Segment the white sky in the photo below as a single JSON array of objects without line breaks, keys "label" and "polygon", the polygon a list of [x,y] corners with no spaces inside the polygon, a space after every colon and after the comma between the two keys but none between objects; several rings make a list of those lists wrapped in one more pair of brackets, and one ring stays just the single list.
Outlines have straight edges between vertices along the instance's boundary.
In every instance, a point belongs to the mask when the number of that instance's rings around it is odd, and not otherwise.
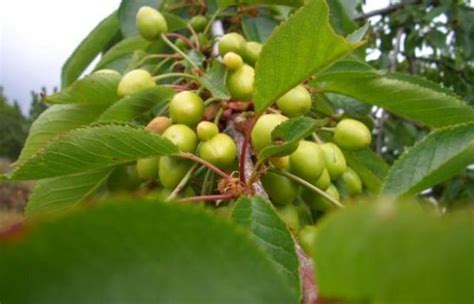
[{"label": "white sky", "polygon": [[[22,1],[0,0],[0,86],[4,86],[4,91],[9,100],[18,100],[26,113],[31,101],[30,90],[39,91],[42,86],[46,86],[49,92],[60,84],[60,74],[62,65],[78,44],[95,26],[99,22],[119,6],[120,0],[86,0],[76,1],[54,0],[27,0]],[[387,6],[390,0],[369,0],[363,11],[369,11]]]}]

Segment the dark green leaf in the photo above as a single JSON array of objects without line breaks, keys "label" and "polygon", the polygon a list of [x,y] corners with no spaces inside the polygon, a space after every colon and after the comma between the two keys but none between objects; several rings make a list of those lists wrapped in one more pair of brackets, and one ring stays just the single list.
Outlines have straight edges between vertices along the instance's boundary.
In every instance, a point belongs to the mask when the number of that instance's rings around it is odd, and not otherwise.
[{"label": "dark green leaf", "polygon": [[98,121],[121,121],[125,122],[130,121],[149,111],[154,107],[167,101],[174,95],[174,91],[172,89],[158,86],[157,87],[130,95],[123,98],[111,106],[99,117]]},{"label": "dark green leaf", "polygon": [[149,47],[151,43],[147,41],[139,36],[135,36],[128,38],[121,41],[115,45],[109,50],[105,53],[97,64],[95,70],[103,69],[109,64],[126,55],[131,55],[137,50],[144,50]]},{"label": "dark green leaf", "polygon": [[347,163],[351,168],[355,170],[360,177],[364,185],[371,193],[375,194],[379,193],[381,186],[382,188],[383,181],[389,169],[389,167],[382,158],[369,149],[357,151],[349,152],[351,151],[344,151],[344,155],[346,159]]},{"label": "dark green leaf", "polygon": [[16,167],[10,176],[14,179],[39,179],[66,175],[122,164],[142,158],[172,154],[178,152],[178,148],[167,139],[142,128],[138,128],[127,125],[119,125],[109,124],[86,127],[74,130],[58,138],[53,142]]},{"label": "dark green leaf", "polygon": [[119,26],[116,12],[115,12],[102,21],[81,43],[76,49],[63,66],[61,76],[61,85],[63,88],[68,86],[76,80],[93,60],[114,37],[119,30]]},{"label": "dark green leaf", "polygon": [[387,176],[381,193],[387,195],[398,197],[407,194],[413,194],[435,185],[440,182],[446,180],[462,171],[468,165],[474,163],[474,123],[463,124],[442,129],[433,132],[412,147],[395,162],[391,168]]},{"label": "dark green leaf", "polygon": [[267,41],[274,29],[278,24],[276,20],[268,16],[258,16],[254,17],[248,16],[244,16],[242,20],[242,28],[245,35],[248,41],[254,41],[263,43]]},{"label": "dark green leaf", "polygon": [[[301,8],[286,21],[277,28],[263,48],[261,55],[256,67],[255,82],[255,92],[254,99],[256,111],[261,113],[278,98],[309,77],[327,68],[364,43],[356,38],[362,38],[365,31],[349,36],[347,40],[336,34],[329,23],[329,10],[325,1],[311,0],[308,4]],[[301,33],[313,33],[305,35]]]},{"label": "dark green leaf", "polygon": [[218,3],[221,8],[224,8],[228,6],[240,4],[265,4],[278,5],[299,6],[303,4],[303,0],[218,0]]},{"label": "dark green leaf", "polygon": [[451,94],[447,94],[445,89],[438,88],[435,84],[412,76],[397,74],[384,75],[360,63],[344,61],[337,64],[318,76],[311,84],[327,92],[332,92],[352,97],[369,104],[376,105],[403,117],[414,120],[433,127],[440,127],[465,122],[474,121],[474,109]]},{"label": "dark green leaf", "polygon": [[273,208],[270,203],[259,197],[253,197],[251,198],[243,197],[236,202],[232,215],[234,221],[238,224],[248,229],[251,233],[258,245],[270,255],[280,271],[287,280],[288,284],[293,289],[294,293],[300,296],[299,262],[295,250],[294,241],[286,225],[280,218]]},{"label": "dark green leaf", "polygon": [[289,155],[297,149],[300,140],[312,134],[317,128],[321,126],[321,122],[308,117],[302,116],[303,117],[293,118],[282,123],[275,128],[272,133],[272,140],[274,144],[266,147],[258,154],[259,162],[274,156],[282,156]]},{"label": "dark green leaf", "polygon": [[24,147],[16,164],[18,164],[29,158],[55,136],[76,128],[86,125],[96,120],[106,108],[106,105],[54,105],[52,106],[42,113],[32,125]]},{"label": "dark green leaf", "polygon": [[404,205],[381,203],[376,205],[364,205],[332,214],[319,225],[315,246],[315,262],[318,286],[323,297],[357,303],[470,303],[474,299],[472,257],[474,253],[474,226],[470,212],[453,214],[442,217],[427,214],[420,208],[413,205]]},{"label": "dark green leaf", "polygon": [[[327,2],[329,6],[331,15],[330,21],[334,28],[339,34],[346,35],[351,33],[357,29],[357,25],[352,19],[350,15],[350,11],[347,11],[343,4],[341,0],[332,0]],[[355,6],[350,8],[354,11],[355,10]],[[356,1],[351,1],[352,3],[356,3]]]},{"label": "dark green leaf", "polygon": [[[191,206],[143,202],[135,199],[129,201],[104,204],[57,218],[30,225],[21,237],[11,241],[0,238],[0,261],[4,267],[0,267],[0,294],[4,303],[71,303],[237,303],[255,304],[260,303],[298,303],[298,299],[269,258],[242,230],[207,213]],[[26,283],[28,292],[24,292]]]},{"label": "dark green leaf", "polygon": [[112,171],[111,167],[67,176],[63,176],[44,180],[38,182],[35,187],[28,202],[26,210],[26,215],[29,216],[41,212],[64,209],[73,206],[81,201],[96,190],[106,179]]},{"label": "dark green leaf", "polygon": [[113,73],[99,73],[89,75],[75,82],[70,86],[46,98],[47,102],[55,104],[110,104],[119,99],[117,92],[117,87],[121,77],[120,75]]},{"label": "dark green leaf", "polygon": [[223,64],[222,64],[216,60],[213,63],[206,76],[200,79],[201,81],[206,88],[216,97],[220,98],[224,100],[228,100],[230,98],[230,94],[227,88],[225,79],[226,77],[226,70]]}]

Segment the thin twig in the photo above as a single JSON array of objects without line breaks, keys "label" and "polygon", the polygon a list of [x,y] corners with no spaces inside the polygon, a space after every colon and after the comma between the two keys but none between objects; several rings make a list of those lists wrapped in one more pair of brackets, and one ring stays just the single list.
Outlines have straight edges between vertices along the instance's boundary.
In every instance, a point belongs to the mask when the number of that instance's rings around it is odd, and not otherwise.
[{"label": "thin twig", "polygon": [[192,202],[211,201],[216,201],[229,200],[235,198],[234,194],[218,194],[216,195],[206,195],[190,197],[179,199],[178,202]]},{"label": "thin twig", "polygon": [[357,21],[362,21],[370,18],[374,16],[380,15],[384,16],[387,15],[404,7],[404,6],[421,3],[421,0],[406,0],[408,1],[403,1],[399,3],[391,5],[381,9],[376,10],[363,14],[357,15],[354,19]]},{"label": "thin twig", "polygon": [[199,66],[191,59],[179,48],[169,40],[166,36],[167,35],[162,34],[161,37],[164,42],[175,51],[178,53],[195,68],[199,70],[200,70]]},{"label": "thin twig", "polygon": [[192,175],[192,174],[198,165],[196,162],[188,171],[186,174],[172,192],[167,198],[166,201],[169,201],[174,199],[179,193],[187,184]]}]

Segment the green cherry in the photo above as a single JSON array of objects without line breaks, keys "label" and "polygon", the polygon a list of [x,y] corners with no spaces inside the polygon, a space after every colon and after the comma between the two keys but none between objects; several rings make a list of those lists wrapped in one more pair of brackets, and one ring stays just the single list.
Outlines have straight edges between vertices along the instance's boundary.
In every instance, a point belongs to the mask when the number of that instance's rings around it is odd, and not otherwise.
[{"label": "green cherry", "polygon": [[310,94],[307,89],[303,85],[299,85],[288,92],[277,100],[276,103],[282,113],[289,117],[296,117],[304,115],[310,111],[312,104],[312,99]]},{"label": "green cherry", "polygon": [[203,100],[196,94],[190,91],[183,91],[176,94],[172,99],[169,104],[169,112],[173,123],[186,125],[190,127],[195,127],[202,119],[204,115],[204,110],[205,108]]},{"label": "green cherry", "polygon": [[359,121],[352,119],[343,119],[337,124],[333,135],[333,139],[336,144],[343,149],[348,150],[359,150],[365,148],[369,146],[371,142],[371,134],[367,126]]},{"label": "green cherry", "polygon": [[144,38],[148,40],[154,40],[158,38],[162,33],[166,33],[168,29],[166,20],[161,13],[152,7],[145,6],[140,8],[137,14],[136,19],[136,26],[140,35]]}]

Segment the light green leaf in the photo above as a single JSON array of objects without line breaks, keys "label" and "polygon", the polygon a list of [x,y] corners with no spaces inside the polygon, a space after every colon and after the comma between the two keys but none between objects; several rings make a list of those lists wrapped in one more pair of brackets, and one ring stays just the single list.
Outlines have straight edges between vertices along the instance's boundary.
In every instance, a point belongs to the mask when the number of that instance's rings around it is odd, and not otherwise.
[{"label": "light green leaf", "polygon": [[381,194],[397,197],[409,194],[413,194],[435,185],[440,182],[444,181],[461,172],[468,165],[474,163],[474,123],[462,124],[434,131],[412,147],[395,162],[388,173]]},{"label": "light green leaf", "polygon": [[233,210],[232,217],[237,224],[241,225],[249,230],[259,246],[269,254],[280,271],[286,279],[293,292],[299,296],[301,288],[299,276],[299,262],[296,254],[294,241],[286,225],[280,218],[270,204],[270,203],[259,197],[242,197],[237,202]]},{"label": "light green leaf", "polygon": [[156,106],[161,104],[169,100],[174,95],[174,91],[172,89],[164,87],[157,86],[154,88],[139,92],[125,97],[118,101],[107,109],[97,120],[101,122],[106,121],[121,121],[125,122],[130,121],[149,111]]},{"label": "light green leaf", "polygon": [[227,88],[225,80],[226,76],[226,71],[224,65],[219,62],[216,59],[213,63],[206,76],[205,76],[200,79],[203,85],[216,97],[220,98],[224,100],[228,100],[230,98],[230,94]]},{"label": "light green leaf", "polygon": [[[346,39],[336,34],[329,23],[329,10],[325,1],[313,0],[301,8],[275,30],[265,45],[256,66],[254,103],[257,112],[261,113],[278,98],[309,77],[327,68],[363,44],[362,40],[355,41],[354,37],[358,36],[359,38],[365,34],[365,28]],[[302,35],[302,33],[315,33],[311,35]]]},{"label": "light green leaf", "polygon": [[208,213],[191,206],[145,202],[135,199],[102,204],[63,216],[46,219],[38,223],[31,223],[26,231],[12,242],[0,236],[0,261],[9,267],[0,267],[0,291],[2,302],[30,304],[57,303],[202,303],[255,304],[266,303],[297,304],[298,299],[269,258],[243,230]]},{"label": "light green leaf", "polygon": [[263,43],[267,41],[275,27],[279,24],[275,19],[267,16],[258,16],[254,17],[248,16],[243,16],[242,23],[242,28],[245,35],[248,41],[254,41]]},{"label": "light green leaf", "polygon": [[154,8],[158,8],[162,5],[162,0],[122,0],[118,12],[118,17],[120,24],[120,28],[124,37],[128,38],[129,37],[137,35],[138,32],[136,28],[136,16],[139,9],[143,6],[149,6]]},{"label": "light green leaf", "polygon": [[11,179],[25,180],[39,179],[67,175],[122,164],[142,158],[172,154],[178,152],[178,148],[167,139],[144,129],[127,125],[121,125],[107,124],[86,127],[74,130],[58,138],[53,142],[16,167],[11,174]]},{"label": "light green leaf", "polygon": [[382,158],[369,149],[357,151],[344,151],[344,155],[349,166],[350,167],[355,170],[360,177],[364,185],[370,192],[374,194],[378,194],[383,183],[383,181],[389,169],[389,167]]},{"label": "light green leaf", "polygon": [[146,50],[150,45],[152,43],[144,39],[139,36],[132,36],[134,37],[127,38],[121,41],[115,45],[102,56],[100,60],[96,65],[95,70],[103,69],[109,64],[127,55],[131,55],[137,50]]},{"label": "light green leaf", "polygon": [[81,43],[67,60],[62,69],[61,78],[61,87],[65,88],[74,82],[83,72],[93,60],[112,40],[119,30],[119,25],[116,12],[115,12],[99,23],[96,27]]},{"label": "light green leaf", "polygon": [[107,178],[110,174],[113,168],[104,168],[98,170],[85,172],[67,176],[63,176],[39,181],[36,185],[27,204],[26,211],[26,215],[29,216],[42,212],[55,210],[59,210],[73,206],[80,202],[97,189]]},{"label": "light green leaf", "polygon": [[29,135],[19,158],[15,165],[17,165],[29,158],[55,136],[76,128],[86,125],[96,120],[106,108],[106,105],[77,105],[54,105],[50,107],[40,115],[30,128]]},{"label": "light green leaf", "polygon": [[47,102],[55,104],[110,104],[119,99],[117,92],[117,87],[121,77],[120,75],[113,73],[101,73],[97,74],[92,74],[74,82],[72,85],[46,98]]},{"label": "light green leaf", "polygon": [[280,157],[288,155],[294,152],[298,147],[300,140],[312,134],[319,127],[323,125],[322,121],[315,120],[308,117],[303,116],[301,117],[293,118],[286,121],[277,126],[272,132],[271,136],[272,138],[272,145],[266,147],[259,153],[258,158],[260,162],[274,156]]},{"label": "light green leaf", "polygon": [[310,83],[314,86],[327,92],[332,92],[352,97],[369,104],[379,106],[398,115],[434,127],[441,127],[466,122],[474,121],[474,109],[453,95],[448,93],[443,89],[430,82],[411,76],[399,74],[385,74],[371,69],[364,64],[350,61],[344,61],[337,64],[318,76]]},{"label": "light green leaf", "polygon": [[381,203],[376,205],[362,205],[331,214],[319,224],[315,245],[315,266],[320,293],[325,299],[342,300],[352,303],[385,303],[389,304],[410,303],[470,303],[474,298],[472,257],[474,253],[474,223],[470,212],[460,212],[441,217],[429,214],[414,204],[393,204]]}]

